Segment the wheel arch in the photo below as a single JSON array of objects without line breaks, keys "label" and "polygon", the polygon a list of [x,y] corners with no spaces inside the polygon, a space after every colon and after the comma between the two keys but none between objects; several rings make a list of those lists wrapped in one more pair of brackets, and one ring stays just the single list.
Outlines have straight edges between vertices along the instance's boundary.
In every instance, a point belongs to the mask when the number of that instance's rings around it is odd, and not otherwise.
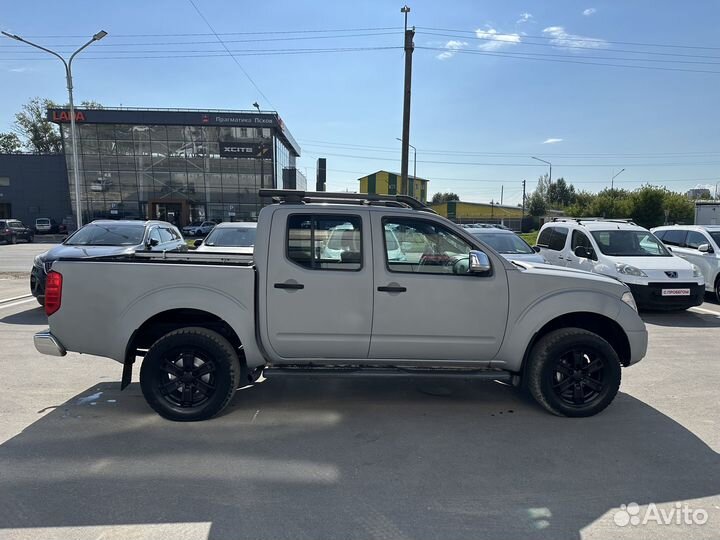
[{"label": "wheel arch", "polygon": [[524,375],[528,362],[528,360],[534,346],[542,337],[555,330],[570,327],[583,329],[595,333],[607,341],[617,353],[623,366],[629,365],[631,358],[631,349],[629,340],[623,328],[613,319],[605,315],[589,312],[573,312],[558,316],[549,321],[538,330],[532,337],[525,350],[522,363],[522,371]]},{"label": "wheel arch", "polygon": [[133,365],[137,356],[143,356],[146,350],[161,337],[175,330],[187,327],[202,327],[216,332],[225,338],[238,353],[242,369],[246,370],[246,363],[242,351],[243,343],[235,330],[223,319],[217,315],[201,309],[187,308],[173,308],[158,313],[145,320],[132,334],[127,344],[125,354],[121,388],[124,389],[130,382]]}]

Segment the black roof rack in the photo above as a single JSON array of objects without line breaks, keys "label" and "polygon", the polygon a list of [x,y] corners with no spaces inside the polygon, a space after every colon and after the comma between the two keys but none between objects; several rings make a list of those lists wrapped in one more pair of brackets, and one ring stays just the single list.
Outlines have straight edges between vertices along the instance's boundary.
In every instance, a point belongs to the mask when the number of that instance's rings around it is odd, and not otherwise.
[{"label": "black roof rack", "polygon": [[592,217],[555,217],[551,220],[554,222],[566,222],[573,221],[579,224],[583,222],[601,222],[620,223],[624,223],[632,225],[636,225],[631,219],[623,218],[614,218]]},{"label": "black roof rack", "polygon": [[408,195],[388,195],[334,192],[308,192],[300,190],[266,189],[259,189],[259,197],[272,198],[274,202],[293,204],[316,203],[352,204],[371,205],[381,205],[408,208],[432,213],[436,212],[418,200]]}]

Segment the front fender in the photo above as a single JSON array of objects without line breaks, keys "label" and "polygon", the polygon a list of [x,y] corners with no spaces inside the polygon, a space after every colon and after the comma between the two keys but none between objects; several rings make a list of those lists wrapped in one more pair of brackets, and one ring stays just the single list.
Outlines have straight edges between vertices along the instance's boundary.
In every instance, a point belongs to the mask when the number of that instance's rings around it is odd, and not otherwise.
[{"label": "front fender", "polygon": [[[516,311],[511,310],[508,319],[508,326],[503,344],[492,363],[492,367],[514,371],[520,371],[525,352],[536,334],[548,323],[559,317],[574,313],[588,312],[604,316],[619,323],[627,331],[634,329],[625,327],[624,321],[618,320],[624,304],[617,295],[595,289],[574,289],[570,291],[552,291],[542,294]],[[633,312],[640,323],[640,329],[644,330],[642,322],[634,311]],[[626,305],[628,311],[633,311]],[[626,316],[620,318],[626,320]]]}]

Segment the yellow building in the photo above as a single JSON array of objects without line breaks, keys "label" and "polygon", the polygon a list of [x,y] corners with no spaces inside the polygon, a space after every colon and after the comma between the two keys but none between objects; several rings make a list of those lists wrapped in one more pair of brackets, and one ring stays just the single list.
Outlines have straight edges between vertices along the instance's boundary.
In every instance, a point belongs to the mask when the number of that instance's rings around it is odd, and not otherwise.
[{"label": "yellow building", "polygon": [[427,201],[427,188],[428,180],[412,176],[408,176],[408,184],[407,188],[403,184],[401,174],[393,173],[386,171],[378,171],[374,173],[359,179],[360,187],[359,189],[360,193],[389,195],[404,194],[410,195],[424,203]]},{"label": "yellow building", "polygon": [[439,214],[452,220],[461,223],[471,222],[475,220],[488,220],[519,219],[523,216],[521,207],[484,203],[476,203],[456,201],[450,201],[445,203],[433,204],[429,206]]}]

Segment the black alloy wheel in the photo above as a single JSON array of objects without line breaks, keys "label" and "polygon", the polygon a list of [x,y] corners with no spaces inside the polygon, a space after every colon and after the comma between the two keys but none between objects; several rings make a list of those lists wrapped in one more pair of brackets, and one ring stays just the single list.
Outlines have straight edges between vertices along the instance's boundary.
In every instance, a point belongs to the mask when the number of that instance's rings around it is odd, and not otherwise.
[{"label": "black alloy wheel", "polygon": [[149,349],[142,362],[140,374],[141,389],[148,405],[164,418],[177,421],[195,421],[211,418],[227,406],[239,385],[242,370],[237,351],[225,338],[216,332],[202,327],[186,327],[171,332],[158,339]]},{"label": "black alloy wheel", "polygon": [[541,338],[533,348],[525,374],[527,388],[538,403],[551,413],[562,416],[579,417],[591,416],[605,409],[613,400],[617,394],[621,380],[621,365],[616,350],[604,339],[595,333],[579,328],[564,328],[550,332]]}]

